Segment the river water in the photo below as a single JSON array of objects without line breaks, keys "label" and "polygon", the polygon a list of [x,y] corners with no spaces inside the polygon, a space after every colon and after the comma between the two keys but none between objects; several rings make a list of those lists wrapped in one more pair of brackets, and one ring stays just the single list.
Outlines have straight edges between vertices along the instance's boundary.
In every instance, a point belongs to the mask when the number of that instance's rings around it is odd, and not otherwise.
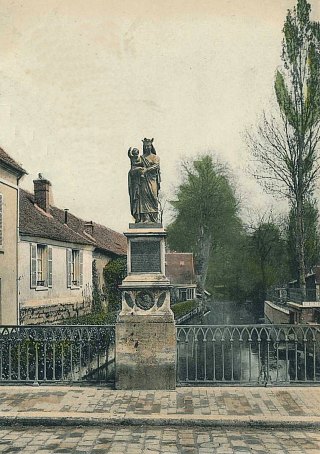
[{"label": "river water", "polygon": [[[208,300],[206,304],[207,310],[203,318],[203,324],[214,325],[228,325],[251,324],[256,324],[263,323],[263,307],[260,303],[252,302],[240,303],[228,301],[223,301],[221,302]],[[197,324],[201,322],[200,318],[197,316],[189,320],[186,324]]]},{"label": "river water", "polygon": [[[178,328],[178,380],[182,383],[192,382],[209,383],[237,382],[244,383],[287,383],[293,380],[297,381],[311,379],[314,374],[304,360],[305,356],[299,350],[298,344],[293,344],[284,340],[286,335],[282,334],[281,342],[275,343],[275,336],[272,337],[272,341],[267,341],[268,329],[263,330],[263,306],[250,302],[244,303],[207,301],[207,310],[202,320],[197,316],[188,321],[185,325],[199,325],[188,328]],[[252,325],[260,325],[261,328],[255,329]],[[252,327],[242,327],[238,325],[250,325]]]}]

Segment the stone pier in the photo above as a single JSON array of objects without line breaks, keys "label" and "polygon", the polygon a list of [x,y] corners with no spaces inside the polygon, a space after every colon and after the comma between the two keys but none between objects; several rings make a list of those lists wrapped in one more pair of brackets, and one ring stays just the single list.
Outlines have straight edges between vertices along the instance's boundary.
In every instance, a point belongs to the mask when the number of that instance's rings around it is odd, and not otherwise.
[{"label": "stone pier", "polygon": [[165,275],[165,240],[166,234],[161,224],[136,224],[129,224],[129,229],[125,234],[128,240],[128,274],[122,283],[122,308],[116,324],[116,389],[175,389],[176,383],[176,334],[173,314],[170,308],[170,281]]}]

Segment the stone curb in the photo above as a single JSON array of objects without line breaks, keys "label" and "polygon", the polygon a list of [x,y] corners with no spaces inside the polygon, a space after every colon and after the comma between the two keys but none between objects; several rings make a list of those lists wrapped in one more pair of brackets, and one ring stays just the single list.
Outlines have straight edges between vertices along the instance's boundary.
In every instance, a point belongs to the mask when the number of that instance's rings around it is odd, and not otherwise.
[{"label": "stone curb", "polygon": [[188,427],[215,427],[270,428],[306,429],[311,428],[320,428],[320,417],[315,416],[311,417],[284,417],[272,418],[265,417],[254,418],[251,416],[238,415],[240,416],[229,416],[205,417],[189,415],[184,415],[183,417],[168,415],[164,417],[151,415],[151,417],[132,415],[121,416],[117,415],[113,415],[107,416],[82,414],[74,415],[51,413],[48,416],[34,412],[32,413],[17,413],[0,416],[0,426],[11,426],[15,425],[26,426],[129,426],[167,426],[179,427],[183,426]]}]

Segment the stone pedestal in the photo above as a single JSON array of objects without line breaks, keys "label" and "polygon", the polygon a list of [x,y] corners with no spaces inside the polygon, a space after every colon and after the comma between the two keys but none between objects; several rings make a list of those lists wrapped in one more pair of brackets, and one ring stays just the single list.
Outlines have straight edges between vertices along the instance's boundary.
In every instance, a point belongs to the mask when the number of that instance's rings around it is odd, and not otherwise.
[{"label": "stone pedestal", "polygon": [[175,389],[176,383],[176,341],[175,326],[172,320],[168,317],[164,316],[148,315],[145,316],[135,315],[120,316],[116,329],[116,389]]},{"label": "stone pedestal", "polygon": [[118,317],[116,328],[116,389],[174,389],[176,384],[176,334],[173,314],[170,308],[170,282],[165,275],[165,232],[160,224],[131,224],[128,232],[124,232],[128,239],[128,276],[122,281],[122,309]]}]

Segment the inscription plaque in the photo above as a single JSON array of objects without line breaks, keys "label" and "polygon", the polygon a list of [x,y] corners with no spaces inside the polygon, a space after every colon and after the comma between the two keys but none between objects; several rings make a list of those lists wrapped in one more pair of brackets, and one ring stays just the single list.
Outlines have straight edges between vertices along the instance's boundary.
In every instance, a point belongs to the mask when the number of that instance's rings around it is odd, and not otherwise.
[{"label": "inscription plaque", "polygon": [[160,241],[132,241],[131,244],[131,272],[136,273],[144,273],[161,272]]}]

